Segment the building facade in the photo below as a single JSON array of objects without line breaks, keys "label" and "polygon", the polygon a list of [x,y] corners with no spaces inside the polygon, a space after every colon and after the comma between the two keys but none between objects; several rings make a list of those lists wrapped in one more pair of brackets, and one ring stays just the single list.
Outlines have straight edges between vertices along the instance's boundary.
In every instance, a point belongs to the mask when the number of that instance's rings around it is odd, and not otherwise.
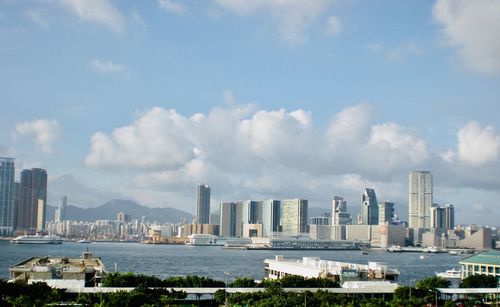
[{"label": "building facade", "polygon": [[307,223],[308,217],[308,201],[304,199],[289,199],[287,200],[282,200],[281,209],[281,222],[282,232],[289,233],[304,233],[308,232],[308,227]]},{"label": "building facade", "polygon": [[361,221],[360,221],[362,225],[379,225],[379,210],[375,192],[375,190],[373,189],[366,188],[362,196],[361,213]]},{"label": "building facade", "polygon": [[6,158],[0,157],[0,235],[5,236],[11,235],[14,229],[15,204],[14,191],[14,181],[15,175],[14,158]]},{"label": "building facade", "polygon": [[197,186],[196,197],[196,224],[209,224],[210,214],[210,187],[207,185],[201,184]]},{"label": "building facade", "polygon": [[409,174],[409,228],[424,228],[429,229],[431,226],[431,216],[430,212],[433,202],[433,179],[432,174],[428,171],[411,171]]},{"label": "building facade", "polygon": [[386,202],[382,202],[378,203],[379,211],[379,220],[378,224],[384,224],[387,222],[391,223],[393,221],[394,217],[394,211],[395,213],[394,207],[394,203],[385,201]]},{"label": "building facade", "polygon": [[47,200],[47,174],[46,170],[37,168],[21,170],[21,177],[20,188],[17,212],[17,229],[24,230],[43,230],[45,227]]},{"label": "building facade", "polygon": [[343,198],[343,197],[338,196],[334,196],[334,198],[332,202],[332,225],[347,225],[352,223],[351,215],[347,211],[347,203]]}]

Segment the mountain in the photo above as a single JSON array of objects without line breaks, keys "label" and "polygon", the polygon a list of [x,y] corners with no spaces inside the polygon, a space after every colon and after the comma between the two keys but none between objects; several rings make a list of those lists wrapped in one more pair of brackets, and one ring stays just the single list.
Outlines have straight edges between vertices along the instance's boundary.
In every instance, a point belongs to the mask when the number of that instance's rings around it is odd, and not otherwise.
[{"label": "mountain", "polygon": [[[178,223],[185,219],[188,223],[193,220],[194,216],[183,211],[172,208],[152,208],[146,207],[129,200],[123,200],[115,199],[97,207],[89,208],[83,208],[70,205],[66,207],[66,220],[89,221],[94,221],[99,219],[106,220],[115,220],[118,212],[124,212],[131,215],[132,219],[141,219],[144,215],[147,221],[157,221],[161,223]],[[55,207],[49,205],[46,212],[47,220],[54,220]]]}]

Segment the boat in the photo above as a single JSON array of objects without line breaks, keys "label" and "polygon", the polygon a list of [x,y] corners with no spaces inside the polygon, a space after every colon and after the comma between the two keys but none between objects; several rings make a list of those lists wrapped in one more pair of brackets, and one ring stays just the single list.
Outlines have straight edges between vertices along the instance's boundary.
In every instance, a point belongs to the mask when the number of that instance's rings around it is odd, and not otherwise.
[{"label": "boat", "polygon": [[391,252],[402,252],[402,250],[401,246],[397,245],[392,245],[386,249],[388,250],[386,251]]},{"label": "boat", "polygon": [[80,239],[82,240],[78,240],[77,243],[82,243],[87,244],[91,243],[91,241],[86,239]]},{"label": "boat", "polygon": [[454,268],[450,269],[452,270],[447,270],[444,272],[442,272],[436,273],[436,276],[446,279],[461,279],[461,270],[457,270]]},{"label": "boat", "polygon": [[10,242],[14,244],[62,244],[63,240],[59,237],[54,235],[46,235],[44,236],[37,233],[38,234],[32,235],[25,235],[19,236],[11,240]]},{"label": "boat", "polygon": [[422,260],[426,258],[424,255],[420,255],[419,259],[423,259]]}]

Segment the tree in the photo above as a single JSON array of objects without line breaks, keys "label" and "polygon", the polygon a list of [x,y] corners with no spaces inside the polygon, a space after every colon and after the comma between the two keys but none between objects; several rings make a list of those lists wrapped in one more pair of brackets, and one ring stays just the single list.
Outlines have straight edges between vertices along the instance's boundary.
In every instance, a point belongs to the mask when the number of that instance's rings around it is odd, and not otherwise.
[{"label": "tree", "polygon": [[417,281],[416,286],[416,288],[427,290],[435,290],[438,288],[448,288],[450,283],[449,281],[445,279],[440,277],[435,276],[433,277],[432,277]]},{"label": "tree", "polygon": [[460,285],[460,288],[496,288],[498,283],[498,281],[496,277],[487,275],[472,275],[463,279]]},{"label": "tree", "polygon": [[257,285],[253,278],[243,277],[237,277],[229,286],[229,287],[236,288],[249,288],[256,287]]}]

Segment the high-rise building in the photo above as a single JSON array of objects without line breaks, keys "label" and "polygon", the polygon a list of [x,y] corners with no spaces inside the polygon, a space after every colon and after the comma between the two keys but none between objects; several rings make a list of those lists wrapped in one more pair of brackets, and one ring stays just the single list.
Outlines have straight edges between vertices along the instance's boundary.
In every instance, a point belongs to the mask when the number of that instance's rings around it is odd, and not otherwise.
[{"label": "high-rise building", "polygon": [[64,197],[61,197],[59,206],[56,208],[55,213],[55,222],[62,222],[66,220],[66,212],[67,200],[67,196],[62,196]]},{"label": "high-rise building", "polygon": [[445,228],[448,230],[453,230],[455,227],[455,219],[454,206],[451,204],[446,204],[444,208],[445,212]]},{"label": "high-rise building", "polygon": [[132,220],[131,215],[126,213],[127,212],[119,212],[118,211],[116,220],[119,222],[131,222]]},{"label": "high-rise building", "polygon": [[343,197],[338,196],[334,196],[334,198],[332,202],[332,225],[347,225],[352,223],[351,215],[347,211],[347,203],[343,198]]},{"label": "high-rise building", "polygon": [[409,174],[409,228],[431,228],[431,215],[430,213],[433,202],[433,181],[432,174],[428,171],[411,171]]},{"label": "high-rise building", "polygon": [[304,233],[308,232],[307,222],[308,218],[308,201],[303,199],[291,199],[287,200],[282,200],[281,205],[281,222],[282,232],[293,233],[295,234],[300,233]]},{"label": "high-rise building", "polygon": [[232,202],[220,202],[220,221],[219,225],[220,235],[226,237],[235,237],[236,231],[236,204]]},{"label": "high-rise building", "polygon": [[209,224],[210,214],[210,187],[207,185],[201,184],[197,186],[196,199],[196,224]]},{"label": "high-rise building", "polygon": [[366,188],[362,196],[361,215],[361,224],[366,225],[378,225],[379,221],[379,216],[378,218],[379,212],[378,205],[376,197],[375,190],[373,189]]},{"label": "high-rise building", "polygon": [[0,235],[5,236],[11,235],[14,229],[15,200],[14,195],[14,180],[15,176],[14,159],[12,158],[6,158],[0,157]]},{"label": "high-rise building", "polygon": [[394,203],[385,201],[384,202],[380,202],[378,203],[379,211],[379,224],[384,224],[387,222],[392,222],[394,218]]},{"label": "high-rise building", "polygon": [[281,201],[277,200],[269,199],[271,200],[266,200],[262,202],[262,213],[263,237],[271,237],[273,232],[281,232],[280,218],[281,220]]},{"label": "high-rise building", "polygon": [[47,199],[47,174],[46,170],[37,168],[21,170],[21,177],[19,199],[18,205],[19,204],[17,216],[17,229],[34,230],[43,230],[45,226]]}]

